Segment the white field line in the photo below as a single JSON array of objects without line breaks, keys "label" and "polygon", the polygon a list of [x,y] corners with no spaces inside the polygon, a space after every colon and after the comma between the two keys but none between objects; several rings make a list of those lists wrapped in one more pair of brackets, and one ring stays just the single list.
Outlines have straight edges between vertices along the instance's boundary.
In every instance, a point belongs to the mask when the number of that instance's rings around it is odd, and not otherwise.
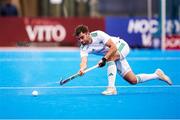
[{"label": "white field line", "polygon": [[0,47],[0,52],[72,52],[79,51],[79,47]]},{"label": "white field line", "polygon": [[[44,61],[50,62],[53,61],[51,62],[58,61],[80,61],[80,58],[68,57],[61,58],[59,57],[55,58],[57,57],[53,57],[37,58],[28,57],[24,58],[0,58],[0,62],[14,62],[19,61],[19,62],[23,61],[27,62],[30,61],[28,62]],[[180,57],[128,57],[127,60],[134,61],[151,61],[149,60],[154,61],[175,61],[180,60]],[[87,60],[92,61],[97,61],[100,59],[96,58],[90,58]]]},{"label": "white field line", "polygon": [[[44,87],[40,86],[39,87],[37,86],[35,87],[0,87],[0,90],[8,90],[13,89],[11,90],[22,89],[82,89],[82,88],[84,89],[89,88],[87,89],[92,88],[105,88],[108,86],[66,86],[52,87],[46,87],[48,86]],[[146,86],[115,86],[118,88],[180,88],[180,85],[174,85],[170,86],[166,85],[153,85],[149,86],[150,85]]]}]

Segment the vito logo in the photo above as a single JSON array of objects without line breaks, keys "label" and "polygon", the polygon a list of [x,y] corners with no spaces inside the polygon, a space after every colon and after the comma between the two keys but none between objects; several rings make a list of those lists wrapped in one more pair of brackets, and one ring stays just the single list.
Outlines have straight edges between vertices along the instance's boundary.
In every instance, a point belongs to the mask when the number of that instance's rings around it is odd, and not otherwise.
[{"label": "vito logo", "polygon": [[26,27],[26,31],[30,40],[31,42],[32,40],[32,42],[36,40],[40,42],[46,41],[47,42],[51,42],[53,40],[57,42],[60,42],[64,40],[66,36],[66,32],[65,28],[61,25],[38,25],[30,26],[32,25],[27,25]]}]

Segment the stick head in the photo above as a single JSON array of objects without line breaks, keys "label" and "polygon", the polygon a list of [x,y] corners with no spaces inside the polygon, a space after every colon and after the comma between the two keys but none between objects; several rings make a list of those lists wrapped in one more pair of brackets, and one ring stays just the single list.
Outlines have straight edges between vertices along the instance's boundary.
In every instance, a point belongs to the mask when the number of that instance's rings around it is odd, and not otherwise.
[{"label": "stick head", "polygon": [[61,85],[65,84],[64,83],[61,79],[60,84]]},{"label": "stick head", "polygon": [[63,85],[62,80],[63,82],[63,77],[61,77],[60,80],[59,84],[62,85]]}]

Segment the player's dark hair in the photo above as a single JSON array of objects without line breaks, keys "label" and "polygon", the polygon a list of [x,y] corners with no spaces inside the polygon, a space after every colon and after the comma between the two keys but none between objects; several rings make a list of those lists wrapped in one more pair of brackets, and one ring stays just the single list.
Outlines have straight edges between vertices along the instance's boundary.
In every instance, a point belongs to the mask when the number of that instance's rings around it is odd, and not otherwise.
[{"label": "player's dark hair", "polygon": [[88,26],[84,25],[78,25],[75,29],[74,36],[79,36],[80,33],[83,32],[81,33],[85,33],[89,32]]}]

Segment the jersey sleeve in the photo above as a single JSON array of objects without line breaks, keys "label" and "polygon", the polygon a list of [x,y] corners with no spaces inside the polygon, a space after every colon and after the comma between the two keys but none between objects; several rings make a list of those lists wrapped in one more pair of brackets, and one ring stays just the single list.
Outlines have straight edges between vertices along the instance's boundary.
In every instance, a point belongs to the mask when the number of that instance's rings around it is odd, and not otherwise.
[{"label": "jersey sleeve", "polygon": [[106,44],[109,39],[111,39],[111,36],[106,33],[102,31],[98,31],[98,36],[102,39],[104,44]]},{"label": "jersey sleeve", "polygon": [[87,57],[88,56],[88,52],[87,47],[86,45],[81,45],[80,48],[80,53],[81,59],[83,57]]}]

